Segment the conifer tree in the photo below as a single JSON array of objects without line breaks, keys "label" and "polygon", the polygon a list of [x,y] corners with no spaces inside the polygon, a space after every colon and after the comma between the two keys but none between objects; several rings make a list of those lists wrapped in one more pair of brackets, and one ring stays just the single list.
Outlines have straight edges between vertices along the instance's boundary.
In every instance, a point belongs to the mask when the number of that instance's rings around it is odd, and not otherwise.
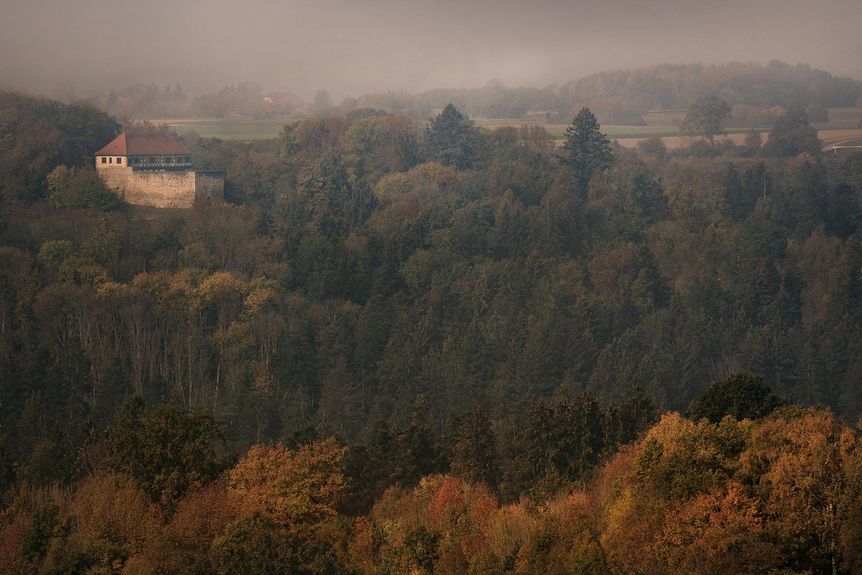
[{"label": "conifer tree", "polygon": [[571,125],[567,128],[564,147],[568,154],[567,162],[575,174],[578,194],[582,197],[586,196],[590,180],[595,173],[609,169],[613,164],[614,158],[608,138],[599,131],[600,126],[595,116],[588,108],[584,107],[575,117]]},{"label": "conifer tree", "polygon": [[473,121],[459,111],[450,103],[444,108],[442,112],[431,120],[426,135],[426,149],[428,158],[461,170],[468,169],[474,166],[481,144],[481,136]]},{"label": "conifer tree", "polygon": [[454,474],[468,481],[484,483],[493,488],[497,485],[498,478],[496,437],[491,427],[491,423],[479,407],[474,407],[462,420],[457,430],[452,452],[451,467]]}]

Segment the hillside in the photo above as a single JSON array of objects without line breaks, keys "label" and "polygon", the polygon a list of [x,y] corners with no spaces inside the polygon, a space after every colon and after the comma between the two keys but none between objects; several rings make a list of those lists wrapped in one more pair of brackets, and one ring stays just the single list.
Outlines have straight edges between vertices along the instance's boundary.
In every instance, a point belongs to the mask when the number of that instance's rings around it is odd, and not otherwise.
[{"label": "hillside", "polygon": [[[605,142],[588,110],[579,112],[563,150],[542,127],[480,129],[451,105],[427,125],[376,110],[288,124],[279,140],[245,143],[187,137],[197,168],[225,171],[227,204],[184,210],[142,209],[107,201],[86,155],[114,135],[114,120],[89,108],[4,93],[0,155],[0,486],[7,490],[0,556],[9,572],[93,572],[114,562],[131,572],[173,572],[186,562],[202,572],[235,572],[252,550],[273,550],[260,566],[294,565],[296,572],[501,572],[553,572],[557,560],[597,574],[610,564],[619,573],[708,572],[821,571],[834,563],[849,573],[858,567],[859,430],[851,427],[862,413],[862,154],[824,155],[803,110],[791,110],[773,126],[768,143],[727,144],[704,139],[672,152],[655,140],[628,151]],[[729,407],[704,390],[715,381],[729,382]],[[815,488],[798,475],[820,470]]]}]

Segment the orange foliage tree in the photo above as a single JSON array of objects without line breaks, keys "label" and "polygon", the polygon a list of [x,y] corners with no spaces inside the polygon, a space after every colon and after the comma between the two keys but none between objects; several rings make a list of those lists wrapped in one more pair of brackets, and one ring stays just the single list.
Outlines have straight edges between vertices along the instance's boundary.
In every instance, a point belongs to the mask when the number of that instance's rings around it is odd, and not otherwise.
[{"label": "orange foliage tree", "polygon": [[257,513],[279,525],[286,526],[298,523],[313,523],[337,516],[336,508],[345,492],[345,480],[343,472],[344,449],[333,437],[302,446],[296,450],[290,450],[282,445],[270,446],[254,445],[246,455],[228,474],[228,495],[236,504],[241,514],[250,515]]}]

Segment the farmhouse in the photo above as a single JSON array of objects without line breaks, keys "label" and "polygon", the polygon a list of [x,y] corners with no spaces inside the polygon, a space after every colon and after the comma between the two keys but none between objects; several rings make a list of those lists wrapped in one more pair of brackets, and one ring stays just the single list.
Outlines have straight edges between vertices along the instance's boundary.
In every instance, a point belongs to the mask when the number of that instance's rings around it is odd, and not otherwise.
[{"label": "farmhouse", "polygon": [[224,181],[223,173],[194,171],[192,167],[192,152],[169,134],[132,134],[122,133],[95,154],[95,163],[98,172],[105,182],[131,204],[161,207],[191,207],[197,202],[223,201]]}]

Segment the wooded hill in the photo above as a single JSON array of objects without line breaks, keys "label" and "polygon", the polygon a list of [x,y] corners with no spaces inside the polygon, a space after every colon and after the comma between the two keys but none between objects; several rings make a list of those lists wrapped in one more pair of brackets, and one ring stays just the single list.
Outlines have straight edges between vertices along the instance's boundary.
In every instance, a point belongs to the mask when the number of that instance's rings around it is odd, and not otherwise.
[{"label": "wooded hill", "polygon": [[[389,92],[349,96],[336,103],[323,89],[307,104],[289,93],[286,102],[270,98],[259,83],[248,82],[226,86],[213,93],[190,96],[178,85],[162,87],[150,84],[136,84],[84,98],[88,102],[121,118],[255,117],[326,115],[346,114],[358,108],[382,109],[391,113],[425,120],[450,103],[469,115],[477,117],[518,119],[527,116],[539,121],[568,122],[581,106],[589,106],[602,122],[629,125],[643,124],[649,110],[685,110],[702,96],[717,95],[733,106],[733,119],[736,126],[766,126],[778,107],[799,106],[822,115],[827,108],[858,106],[862,96],[862,83],[802,64],[792,65],[774,60],[764,65],[751,62],[736,62],[712,65],[692,64],[685,65],[667,64],[635,69],[604,72],[545,87],[515,87],[493,80],[480,88],[462,89],[435,89],[417,93]],[[81,99],[75,92],[62,95],[65,102]]]},{"label": "wooded hill", "polygon": [[[286,127],[280,141],[248,144],[189,138],[199,168],[225,170],[228,204],[183,211],[140,209],[117,202],[94,175],[88,154],[117,132],[116,121],[90,109],[5,93],[0,96],[0,459],[7,496],[2,548],[11,572],[152,572],[230,572],[254,550],[273,550],[260,565],[295,564],[297,572],[440,572],[561,572],[582,564],[586,572],[703,572],[829,569],[833,560],[848,573],[858,568],[858,430],[848,427],[862,412],[862,241],[859,206],[862,189],[862,154],[822,157],[806,143],[811,131],[801,110],[776,125],[772,136],[787,147],[699,143],[670,154],[656,140],[632,152],[603,140],[592,113],[580,112],[561,151],[542,128],[480,130],[452,106],[425,125],[377,111],[303,121]],[[669,415],[647,431],[665,409],[712,417],[715,411],[690,404],[708,384],[741,373],[753,374],[724,412],[736,417],[712,424]],[[787,403],[828,407],[835,412],[790,407],[757,424],[739,420],[766,415],[733,410],[764,384]],[[160,546],[187,545],[178,556]]]}]

